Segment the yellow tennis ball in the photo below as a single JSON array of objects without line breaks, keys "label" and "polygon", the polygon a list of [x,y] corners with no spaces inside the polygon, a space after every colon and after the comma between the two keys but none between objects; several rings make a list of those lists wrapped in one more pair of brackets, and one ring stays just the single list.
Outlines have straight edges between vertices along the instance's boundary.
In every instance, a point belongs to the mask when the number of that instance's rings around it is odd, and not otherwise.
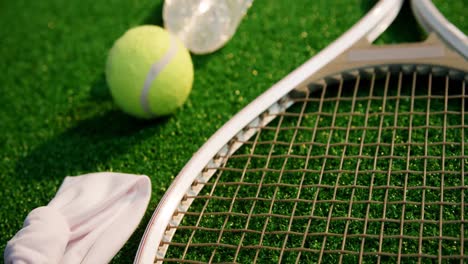
[{"label": "yellow tennis ball", "polygon": [[140,118],[152,118],[171,114],[185,103],[191,90],[193,81],[193,66],[189,52],[177,38],[160,27],[149,25],[137,27],[129,30],[115,42],[109,53],[106,68],[106,79],[112,95],[116,103],[124,112]]}]

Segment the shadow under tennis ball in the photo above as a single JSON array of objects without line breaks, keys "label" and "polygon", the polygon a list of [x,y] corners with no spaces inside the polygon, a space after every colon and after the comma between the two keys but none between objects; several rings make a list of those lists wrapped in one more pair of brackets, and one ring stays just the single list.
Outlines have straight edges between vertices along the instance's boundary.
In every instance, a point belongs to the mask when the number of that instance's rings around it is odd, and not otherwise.
[{"label": "shadow under tennis ball", "polygon": [[21,180],[32,181],[46,179],[54,179],[61,180],[66,176],[70,176],[99,171],[112,171],[133,172],[124,168],[133,166],[124,159],[118,159],[123,155],[129,154],[129,150],[146,139],[157,134],[159,129],[167,122],[168,118],[146,121],[138,120],[117,110],[113,110],[106,113],[80,122],[74,127],[39,146],[18,162],[16,166],[17,178]]}]

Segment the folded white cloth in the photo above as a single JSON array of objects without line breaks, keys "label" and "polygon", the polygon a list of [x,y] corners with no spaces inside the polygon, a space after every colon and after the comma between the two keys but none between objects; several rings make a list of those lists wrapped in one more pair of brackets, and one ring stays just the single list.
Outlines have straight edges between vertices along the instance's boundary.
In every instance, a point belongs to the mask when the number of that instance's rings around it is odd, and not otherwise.
[{"label": "folded white cloth", "polygon": [[122,247],[137,227],[146,210],[151,194],[151,185],[150,180],[147,176],[118,173],[102,172],[73,177],[66,177],[56,195],[47,206],[37,208],[30,212],[25,221],[22,229],[8,242],[4,254],[4,259],[6,264],[55,263],[107,263]]}]

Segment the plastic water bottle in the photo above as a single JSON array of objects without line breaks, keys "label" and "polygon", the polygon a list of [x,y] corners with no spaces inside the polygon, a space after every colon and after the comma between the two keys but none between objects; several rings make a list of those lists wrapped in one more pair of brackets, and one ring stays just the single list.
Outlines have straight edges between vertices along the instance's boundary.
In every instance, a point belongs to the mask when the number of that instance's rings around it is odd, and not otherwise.
[{"label": "plastic water bottle", "polygon": [[178,37],[191,52],[198,54],[210,53],[222,47],[234,34],[242,18],[254,0],[165,0],[163,10],[163,16],[165,28]]}]

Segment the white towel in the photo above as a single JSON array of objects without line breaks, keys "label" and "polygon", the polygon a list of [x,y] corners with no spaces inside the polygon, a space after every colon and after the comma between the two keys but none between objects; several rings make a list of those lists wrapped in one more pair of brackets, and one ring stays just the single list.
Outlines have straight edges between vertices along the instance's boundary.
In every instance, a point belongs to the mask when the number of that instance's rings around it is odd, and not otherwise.
[{"label": "white towel", "polygon": [[102,172],[73,177],[66,177],[56,195],[47,206],[37,208],[30,212],[25,221],[22,229],[8,242],[4,254],[4,259],[6,264],[53,263],[108,263],[122,247],[137,227],[146,210],[151,194],[151,185],[150,180],[147,176],[118,173]]}]

